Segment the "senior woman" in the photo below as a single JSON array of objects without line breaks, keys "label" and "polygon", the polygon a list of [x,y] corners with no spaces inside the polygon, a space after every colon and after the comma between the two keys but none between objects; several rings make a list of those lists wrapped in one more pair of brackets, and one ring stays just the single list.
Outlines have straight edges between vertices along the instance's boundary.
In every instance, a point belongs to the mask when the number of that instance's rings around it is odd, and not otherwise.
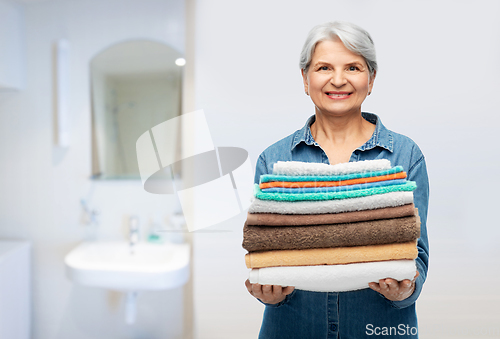
[{"label": "senior woman", "polygon": [[417,188],[414,192],[414,204],[418,209],[421,221],[421,232],[418,244],[417,270],[413,280],[397,281],[389,277],[369,284],[370,288],[347,292],[312,292],[286,287],[245,283],[249,292],[266,305],[259,337],[264,339],[279,338],[328,338],[357,339],[379,334],[386,338],[417,338],[418,332],[415,304],[426,278],[428,261],[428,245],[426,225],[429,192],[427,172],[424,157],[418,146],[410,138],[386,129],[377,115],[361,112],[361,106],[366,97],[371,94],[377,70],[374,44],[369,34],[360,27],[349,23],[334,22],[320,25],[312,29],[301,52],[300,65],[305,91],[315,105],[315,114],[310,117],[303,128],[267,148],[259,157],[256,167],[255,183],[259,182],[260,175],[272,173],[273,164],[279,161],[298,161],[331,164],[377,159],[389,159],[393,166],[402,166],[407,173],[407,179],[417,183]]}]

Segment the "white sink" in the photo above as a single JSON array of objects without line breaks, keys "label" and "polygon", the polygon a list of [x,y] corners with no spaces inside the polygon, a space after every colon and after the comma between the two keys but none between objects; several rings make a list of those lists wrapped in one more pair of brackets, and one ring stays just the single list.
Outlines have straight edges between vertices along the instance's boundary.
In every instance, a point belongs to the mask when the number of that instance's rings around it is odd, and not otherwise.
[{"label": "white sink", "polygon": [[144,242],[136,244],[132,254],[129,243],[118,242],[85,242],[79,245],[66,255],[65,262],[67,276],[75,283],[121,291],[156,290],[163,290],[182,286],[188,281],[189,275],[190,249],[188,244],[174,244],[170,243],[158,244]]}]

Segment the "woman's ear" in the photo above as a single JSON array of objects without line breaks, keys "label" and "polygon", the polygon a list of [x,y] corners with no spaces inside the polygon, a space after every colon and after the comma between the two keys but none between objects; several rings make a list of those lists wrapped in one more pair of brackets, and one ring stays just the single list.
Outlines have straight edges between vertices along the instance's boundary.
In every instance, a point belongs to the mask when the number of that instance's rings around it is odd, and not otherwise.
[{"label": "woman's ear", "polygon": [[304,88],[306,94],[309,95],[308,88],[308,82],[307,75],[304,71],[304,69],[301,69],[301,73],[303,78]]},{"label": "woman's ear", "polygon": [[375,76],[377,75],[377,71],[375,70],[373,70],[373,75],[370,76],[370,92],[372,91],[373,83],[375,80]]},{"label": "woman's ear", "polygon": [[376,75],[376,70],[374,70],[373,75],[370,76],[369,85],[369,93],[373,92],[372,91],[373,85]]}]

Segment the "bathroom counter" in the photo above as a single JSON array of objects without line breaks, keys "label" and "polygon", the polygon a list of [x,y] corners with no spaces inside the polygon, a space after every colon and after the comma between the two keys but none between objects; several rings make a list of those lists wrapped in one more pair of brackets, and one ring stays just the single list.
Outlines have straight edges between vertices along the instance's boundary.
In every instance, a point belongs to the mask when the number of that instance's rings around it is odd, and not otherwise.
[{"label": "bathroom counter", "polygon": [[19,339],[30,339],[31,329],[31,249],[30,242],[17,240],[4,240],[0,239],[0,338]]}]

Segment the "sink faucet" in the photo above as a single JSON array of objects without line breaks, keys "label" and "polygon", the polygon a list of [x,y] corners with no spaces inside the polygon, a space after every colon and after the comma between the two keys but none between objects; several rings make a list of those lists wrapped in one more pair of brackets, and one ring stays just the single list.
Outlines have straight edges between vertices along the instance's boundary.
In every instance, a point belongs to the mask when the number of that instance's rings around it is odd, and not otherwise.
[{"label": "sink faucet", "polygon": [[139,242],[139,221],[137,216],[131,216],[129,220],[129,240],[130,246],[132,251],[135,245]]}]

